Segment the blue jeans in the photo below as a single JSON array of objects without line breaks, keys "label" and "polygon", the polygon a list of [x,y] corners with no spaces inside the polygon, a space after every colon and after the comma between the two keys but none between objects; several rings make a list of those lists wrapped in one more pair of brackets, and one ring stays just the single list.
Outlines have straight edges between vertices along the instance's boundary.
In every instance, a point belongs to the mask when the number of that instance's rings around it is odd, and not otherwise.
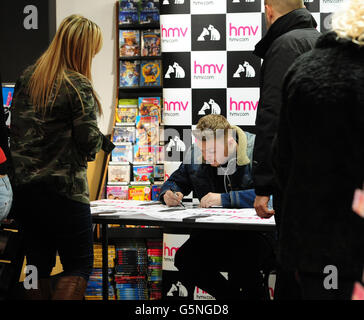
[{"label": "blue jeans", "polygon": [[92,222],[90,210],[90,205],[71,200],[59,194],[48,185],[39,183],[18,188],[14,188],[14,203],[13,210],[16,221],[19,223],[20,229],[23,232],[25,253],[28,265],[36,266],[38,273],[38,278],[48,278],[56,262],[56,254],[58,252],[63,268],[63,272],[62,276],[80,276],[88,280],[93,268],[93,237]]},{"label": "blue jeans", "polygon": [[4,175],[6,176],[0,178],[0,222],[4,219],[6,219],[8,215],[12,205],[13,195],[12,188],[9,179],[7,175]]}]

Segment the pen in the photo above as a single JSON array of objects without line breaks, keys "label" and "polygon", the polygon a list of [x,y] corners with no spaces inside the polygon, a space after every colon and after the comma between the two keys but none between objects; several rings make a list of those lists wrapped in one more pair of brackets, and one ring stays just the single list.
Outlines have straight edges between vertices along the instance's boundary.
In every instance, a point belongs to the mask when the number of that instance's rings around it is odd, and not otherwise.
[{"label": "pen", "polygon": [[[175,195],[178,197],[175,190],[171,190],[174,194]],[[182,202],[181,200],[180,205],[183,207],[185,207],[183,203]]]}]

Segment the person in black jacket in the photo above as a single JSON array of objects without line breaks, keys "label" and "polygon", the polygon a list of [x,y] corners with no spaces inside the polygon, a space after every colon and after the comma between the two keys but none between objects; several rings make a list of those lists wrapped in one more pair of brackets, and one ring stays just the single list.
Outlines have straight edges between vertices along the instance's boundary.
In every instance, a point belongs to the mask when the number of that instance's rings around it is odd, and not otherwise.
[{"label": "person in black jacket", "polygon": [[353,197],[356,189],[362,189],[364,180],[364,69],[363,65],[364,49],[364,3],[360,0],[351,0],[347,9],[334,15],[332,21],[333,31],[320,37],[314,50],[299,57],[288,72],[284,82],[282,107],[274,157],[274,165],[277,169],[279,184],[283,190],[281,225],[278,255],[280,263],[287,269],[297,270],[302,293],[304,299],[351,299],[354,281],[361,281],[364,264],[364,219],[352,210]]},{"label": "person in black jacket", "polygon": [[[254,54],[263,59],[260,82],[260,97],[256,120],[256,138],[253,155],[253,178],[256,195],[254,206],[259,216],[265,218],[271,217],[274,213],[278,234],[280,222],[279,206],[280,202],[280,193],[274,178],[271,154],[272,142],[277,131],[279,114],[281,107],[281,90],[284,75],[296,58],[305,52],[311,50],[320,34],[316,29],[317,24],[312,16],[303,5],[303,0],[265,0],[265,15],[268,31],[261,41],[256,45]],[[287,281],[282,279],[283,274],[277,270],[277,276],[275,298],[294,298],[292,292],[293,288],[286,288],[290,292],[283,293],[283,283],[294,283],[293,275],[289,276]],[[273,194],[273,210],[268,209],[268,201]]]},{"label": "person in black jacket", "polygon": [[[193,191],[195,197],[199,199],[201,207],[219,206],[233,208],[253,208],[255,194],[252,185],[250,159],[254,143],[254,135],[245,132],[236,126],[231,126],[224,116],[212,114],[202,117],[199,121],[194,132],[197,148],[193,148],[193,152],[187,154],[184,161],[163,185],[160,194],[160,201],[170,206],[179,206],[183,196]],[[266,233],[250,231],[218,230],[198,230],[191,231],[190,237],[177,251],[175,257],[175,266],[178,270],[183,283],[192,297],[195,286],[207,292],[216,299],[244,299],[257,300],[265,298],[262,286],[262,276],[260,271],[269,267],[273,258],[273,235]],[[227,281],[220,271],[226,271],[230,274]],[[243,289],[242,294],[239,287]]]},{"label": "person in black jacket", "polygon": [[[2,89],[1,87],[0,96],[1,107],[0,116],[0,221],[6,219],[10,211],[12,204],[12,200],[13,196],[12,189],[8,176],[8,164],[10,157],[9,147],[8,140],[9,134],[8,129],[5,123],[5,116],[4,112],[3,103]],[[2,84],[1,79],[1,73],[0,76],[0,84]]]}]

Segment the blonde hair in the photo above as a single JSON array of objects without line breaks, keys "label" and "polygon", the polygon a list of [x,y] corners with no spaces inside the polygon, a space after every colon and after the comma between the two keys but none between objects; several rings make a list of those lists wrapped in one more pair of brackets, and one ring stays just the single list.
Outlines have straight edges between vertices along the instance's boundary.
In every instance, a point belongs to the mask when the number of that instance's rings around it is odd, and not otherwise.
[{"label": "blonde hair", "polygon": [[227,137],[227,134],[232,128],[230,124],[224,116],[215,114],[211,114],[203,117],[199,120],[195,131],[194,129],[193,133],[195,137],[200,140],[205,140],[209,138],[216,138],[219,133],[224,133],[224,136]]},{"label": "blonde hair", "polygon": [[364,0],[351,0],[343,9],[338,11],[333,15],[332,22],[332,28],[337,34],[341,38],[349,38],[353,42],[361,46],[364,45]]},{"label": "blonde hair", "polygon": [[[34,71],[30,79],[28,87],[31,101],[36,111],[42,110],[44,115],[47,108],[52,108],[56,99],[62,83],[67,82],[76,92],[81,102],[82,109],[84,106],[79,92],[70,79],[66,71],[74,73],[92,83],[91,68],[93,57],[101,50],[102,44],[102,36],[100,28],[93,22],[80,15],[71,15],[63,20],[60,25],[53,40],[48,48],[36,62]],[[93,94],[98,106],[98,110],[100,114],[102,113],[101,104],[96,94],[93,89]]]},{"label": "blonde hair", "polygon": [[284,15],[296,9],[305,8],[303,0],[265,0],[265,5],[269,5],[273,7],[279,14]]}]

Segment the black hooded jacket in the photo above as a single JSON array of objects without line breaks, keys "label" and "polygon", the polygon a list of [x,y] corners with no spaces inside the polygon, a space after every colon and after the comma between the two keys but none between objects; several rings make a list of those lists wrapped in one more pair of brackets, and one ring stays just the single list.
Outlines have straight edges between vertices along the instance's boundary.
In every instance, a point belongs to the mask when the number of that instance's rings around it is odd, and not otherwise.
[{"label": "black hooded jacket", "polygon": [[277,131],[279,115],[281,107],[281,92],[284,75],[297,57],[313,48],[317,39],[321,35],[316,29],[317,23],[307,9],[304,8],[293,11],[277,19],[268,30],[263,39],[256,45],[254,54],[264,59],[261,70],[260,85],[260,97],[257,114],[256,123],[256,138],[253,157],[253,177],[256,195],[267,196],[275,193],[276,186],[271,159],[271,150],[273,139]]}]

